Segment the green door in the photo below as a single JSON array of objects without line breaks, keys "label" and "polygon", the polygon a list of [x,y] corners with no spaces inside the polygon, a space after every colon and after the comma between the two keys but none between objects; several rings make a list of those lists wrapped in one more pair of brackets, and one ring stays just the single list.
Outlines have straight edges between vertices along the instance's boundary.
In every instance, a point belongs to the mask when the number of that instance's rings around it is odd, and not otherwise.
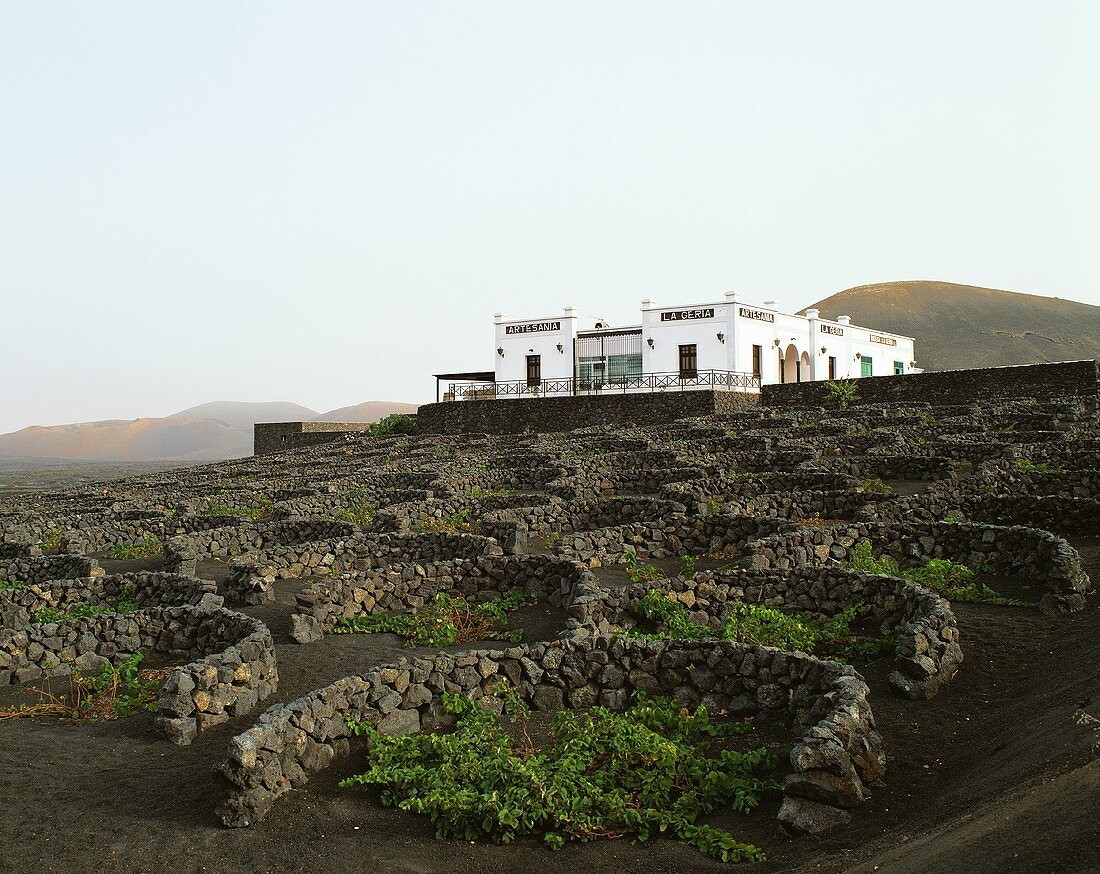
[{"label": "green door", "polygon": [[873,376],[873,360],[867,357],[863,357],[861,360],[861,377],[869,377]]}]

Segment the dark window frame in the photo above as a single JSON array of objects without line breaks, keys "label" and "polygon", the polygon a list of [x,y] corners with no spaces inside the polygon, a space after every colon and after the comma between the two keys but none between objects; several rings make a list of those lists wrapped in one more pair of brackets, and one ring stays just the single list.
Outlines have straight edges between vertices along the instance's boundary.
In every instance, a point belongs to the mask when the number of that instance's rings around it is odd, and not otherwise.
[{"label": "dark window frame", "polygon": [[679,379],[694,379],[698,377],[698,353],[697,344],[680,344],[678,361],[679,365]]}]

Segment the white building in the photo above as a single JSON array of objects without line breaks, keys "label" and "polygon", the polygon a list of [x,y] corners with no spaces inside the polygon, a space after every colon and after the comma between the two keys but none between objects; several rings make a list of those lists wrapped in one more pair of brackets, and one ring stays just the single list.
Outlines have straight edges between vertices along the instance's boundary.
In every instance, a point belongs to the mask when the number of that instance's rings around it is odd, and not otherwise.
[{"label": "white building", "polygon": [[718,388],[751,392],[766,384],[901,374],[916,371],[914,338],[851,324],[846,315],[830,322],[812,308],[803,316],[779,312],[774,300],[755,305],[743,303],[733,291],[720,302],[663,308],[650,299],[641,301],[641,325],[617,328],[598,322],[583,330],[575,307],[566,307],[561,316],[510,321],[502,312],[495,315],[495,371],[436,375],[439,381],[449,380],[444,399],[451,400]]}]

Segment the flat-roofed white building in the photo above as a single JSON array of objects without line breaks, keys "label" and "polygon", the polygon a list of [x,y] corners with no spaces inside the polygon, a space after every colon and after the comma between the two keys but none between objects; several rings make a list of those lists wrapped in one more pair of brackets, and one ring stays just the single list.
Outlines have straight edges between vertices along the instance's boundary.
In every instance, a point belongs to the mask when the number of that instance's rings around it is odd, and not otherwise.
[{"label": "flat-roofed white building", "polygon": [[703,389],[754,391],[767,384],[902,374],[917,371],[914,339],[874,328],[853,325],[846,315],[830,321],[811,308],[802,316],[779,311],[774,300],[755,304],[743,302],[735,291],[718,302],[665,307],[649,299],[641,301],[641,324],[615,328],[599,321],[584,329],[576,307],[566,307],[560,315],[513,321],[500,312],[495,315],[494,371],[436,375],[439,382],[447,381],[445,400],[598,394]]}]

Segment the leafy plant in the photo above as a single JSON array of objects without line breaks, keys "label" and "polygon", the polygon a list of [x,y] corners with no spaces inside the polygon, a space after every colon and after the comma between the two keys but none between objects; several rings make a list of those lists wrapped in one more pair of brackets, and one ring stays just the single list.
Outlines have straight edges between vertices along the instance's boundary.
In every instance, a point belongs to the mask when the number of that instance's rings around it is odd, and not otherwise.
[{"label": "leafy plant", "polygon": [[885,555],[875,560],[870,541],[865,540],[855,545],[848,566],[857,571],[903,578],[927,587],[948,600],[969,603],[981,603],[1004,606],[1028,606],[1026,602],[1002,596],[993,589],[974,580],[981,570],[946,559],[932,559],[923,566],[903,571],[895,560]]},{"label": "leafy plant", "polygon": [[687,608],[655,589],[639,599],[635,606],[640,616],[655,626],[655,632],[643,632],[640,636],[677,639],[722,639],[823,655],[836,659],[871,658],[893,651],[897,646],[893,637],[875,638],[858,634],[850,627],[859,615],[859,608],[852,607],[822,621],[802,612],[786,612],[756,604],[738,603],[733,606],[724,624],[716,628],[695,624]]},{"label": "leafy plant", "polygon": [[336,512],[335,517],[339,520],[362,526],[369,526],[373,524],[376,518],[377,508],[374,503],[364,498]]},{"label": "leafy plant", "polygon": [[846,410],[859,399],[858,387],[855,381],[851,379],[844,379],[836,381],[828,381],[824,384],[829,402],[838,409]]},{"label": "leafy plant", "polygon": [[394,413],[370,425],[368,431],[371,436],[402,435],[416,434],[418,430],[416,415]]},{"label": "leafy plant", "polygon": [[1054,467],[1044,462],[1035,463],[1027,459],[1017,459],[1016,466],[1020,471],[1029,472],[1038,472],[1056,474],[1064,473],[1062,469]]},{"label": "leafy plant", "polygon": [[746,813],[755,807],[764,791],[778,791],[779,784],[762,776],[776,766],[784,751],[759,749],[744,753],[712,749],[715,738],[747,729],[713,723],[704,707],[690,713],[675,702],[636,694],[632,706],[622,714],[598,706],[578,714],[563,709],[554,718],[550,741],[539,750],[532,744],[527,728],[528,710],[513,693],[504,692],[507,710],[520,725],[519,740],[508,734],[500,719],[465,697],[444,692],[442,705],[458,719],[453,733],[384,736],[368,723],[350,723],[351,730],[371,743],[370,769],[340,782],[342,787],[382,787],[382,804],[432,817],[438,838],[487,839],[504,845],[525,834],[541,834],[547,847],[559,850],[567,841],[634,836],[642,841],[661,833],[677,838],[722,861],[763,861],[764,855],[756,846],[738,841],[731,833],[698,821],[723,806]]},{"label": "leafy plant", "polygon": [[697,559],[693,556],[689,555],[685,555],[681,557],[682,571],[682,576],[687,579],[691,579],[695,577]]},{"label": "leafy plant", "polygon": [[664,575],[652,565],[640,563],[636,551],[631,547],[626,547],[623,554],[622,562],[626,569],[628,577],[632,583],[662,579]]},{"label": "leafy plant", "polygon": [[69,690],[55,696],[49,686],[35,690],[40,698],[38,703],[0,712],[0,720],[33,716],[42,716],[90,721],[101,721],[156,710],[156,696],[172,668],[145,670],[141,669],[142,653],[136,653],[117,665],[104,664],[96,674],[84,675],[73,666],[69,678]]},{"label": "leafy plant", "polygon": [[[256,504],[246,507],[229,503],[217,497],[207,498],[204,508],[205,514],[213,516],[222,516],[260,520],[270,518],[274,504],[272,500],[265,495],[255,495]],[[228,492],[223,492],[222,495],[228,495]]]},{"label": "leafy plant", "polygon": [[39,542],[42,549],[49,551],[55,550],[60,548],[61,540],[61,531],[58,529],[49,529],[43,535]]},{"label": "leafy plant", "polygon": [[0,591],[7,590],[11,590],[25,586],[27,583],[22,581],[14,580],[0,580]]},{"label": "leafy plant", "polygon": [[452,515],[430,519],[421,523],[419,529],[424,532],[473,533],[477,530],[476,524],[470,520],[470,508],[463,508]]},{"label": "leafy plant", "polygon": [[868,477],[861,482],[860,487],[863,491],[875,494],[891,494],[893,491],[892,487],[879,478],[875,477]]},{"label": "leafy plant", "polygon": [[130,544],[122,542],[115,543],[105,552],[106,558],[122,560],[133,560],[157,554],[163,551],[163,544],[160,538],[154,533],[147,533],[140,543]]},{"label": "leafy plant", "polygon": [[503,631],[508,621],[507,614],[528,602],[528,594],[523,589],[515,589],[506,596],[479,604],[471,604],[463,598],[441,593],[437,594],[431,606],[418,612],[403,614],[381,614],[339,619],[333,633],[380,632],[395,633],[406,638],[405,647],[421,645],[439,648],[458,643],[480,640],[490,636],[517,643],[522,640],[523,630]]}]

